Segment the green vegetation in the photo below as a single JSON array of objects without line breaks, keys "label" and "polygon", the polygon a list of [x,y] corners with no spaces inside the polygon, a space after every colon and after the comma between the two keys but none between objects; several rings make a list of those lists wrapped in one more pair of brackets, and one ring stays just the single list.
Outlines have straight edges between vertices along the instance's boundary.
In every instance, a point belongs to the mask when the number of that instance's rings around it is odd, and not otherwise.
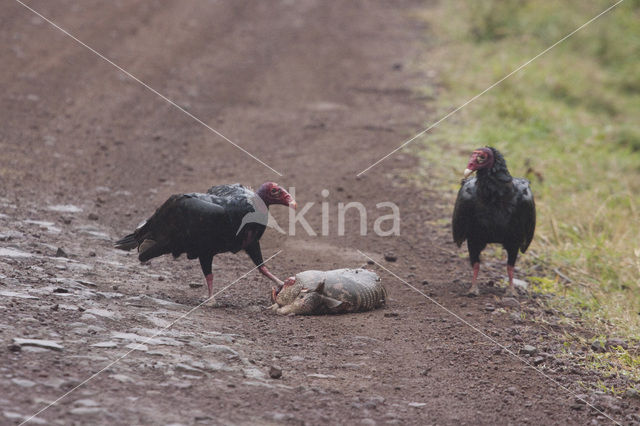
[{"label": "green vegetation", "polygon": [[[597,352],[588,349],[593,341],[598,341],[604,346],[606,339],[603,335],[589,340],[579,336],[565,334],[563,339],[564,343],[564,353],[558,356],[561,358],[577,359],[579,364],[586,368],[599,372],[603,380],[599,380],[595,387],[606,392],[619,395],[625,392],[630,388],[635,388],[632,384],[640,382],[640,355],[634,353],[620,346],[612,347],[603,352]],[[627,379],[627,386],[616,386],[608,384],[603,381],[611,377],[622,377]]]},{"label": "green vegetation", "polygon": [[[435,184],[453,201],[470,152],[479,146],[490,145],[502,150],[513,176],[525,176],[531,180],[538,211],[538,224],[531,250],[517,264],[526,270],[535,289],[562,295],[562,309],[578,313],[605,334],[622,334],[627,338],[638,339],[640,327],[640,0],[627,0],[497,86],[420,138],[413,148],[422,157],[424,175],[432,188]],[[610,0],[549,2],[544,0],[453,0],[439,3],[421,12],[421,18],[429,23],[428,54],[418,66],[434,78],[437,86],[424,91],[436,98],[433,117],[439,118],[482,91],[614,3]],[[492,257],[488,250],[483,257]]]}]

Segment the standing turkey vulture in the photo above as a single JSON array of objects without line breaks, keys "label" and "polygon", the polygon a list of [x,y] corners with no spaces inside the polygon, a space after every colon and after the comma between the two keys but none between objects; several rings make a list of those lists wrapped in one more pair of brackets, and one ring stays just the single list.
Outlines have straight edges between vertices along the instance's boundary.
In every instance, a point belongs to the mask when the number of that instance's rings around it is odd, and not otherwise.
[{"label": "standing turkey vulture", "polygon": [[[507,267],[509,285],[506,295],[516,296],[513,281],[513,271],[519,249],[524,254],[532,240],[534,234],[536,217],[534,199],[527,179],[511,177],[501,153],[492,147],[485,147],[473,151],[465,172],[463,181],[457,197],[452,220],[453,239],[459,247],[466,239],[471,264],[473,268],[472,284],[468,295],[479,295],[477,280],[479,269],[480,253],[488,243],[501,243],[508,253]],[[476,177],[465,179],[476,170]]]},{"label": "standing turkey vulture", "polygon": [[206,194],[194,193],[172,195],[151,217],[139,225],[135,231],[116,242],[115,247],[124,250],[130,250],[137,247],[139,253],[138,257],[141,262],[169,253],[176,257],[186,252],[188,260],[198,258],[208,286],[208,299],[212,299],[213,289],[212,260],[216,254],[227,252],[236,253],[241,250],[245,250],[260,272],[280,286],[283,282],[269,272],[264,264],[259,241],[266,227],[268,216],[268,207],[273,204],[280,204],[296,208],[297,204],[288,192],[272,181],[262,184],[256,193],[240,184],[212,186]]}]

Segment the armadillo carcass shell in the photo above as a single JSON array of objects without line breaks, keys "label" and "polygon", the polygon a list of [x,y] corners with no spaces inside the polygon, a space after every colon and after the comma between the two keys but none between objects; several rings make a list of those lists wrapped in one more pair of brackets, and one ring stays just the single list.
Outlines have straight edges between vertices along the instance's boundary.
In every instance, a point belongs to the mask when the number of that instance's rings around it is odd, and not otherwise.
[{"label": "armadillo carcass shell", "polygon": [[324,283],[323,295],[344,302],[339,307],[329,313],[361,312],[375,309],[384,305],[387,297],[386,290],[377,274],[371,271],[360,269],[341,269],[326,271],[309,270],[298,273],[295,277],[295,285],[283,288],[276,298],[276,302],[281,306],[291,303],[303,289],[315,290],[319,284]]}]

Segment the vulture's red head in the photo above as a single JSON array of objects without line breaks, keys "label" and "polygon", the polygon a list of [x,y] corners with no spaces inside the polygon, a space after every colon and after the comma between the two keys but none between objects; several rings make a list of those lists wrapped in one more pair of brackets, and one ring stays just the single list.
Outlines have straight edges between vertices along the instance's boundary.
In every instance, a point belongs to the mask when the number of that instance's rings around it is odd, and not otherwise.
[{"label": "vulture's red head", "polygon": [[257,193],[261,198],[267,206],[274,204],[279,204],[291,207],[291,208],[296,209],[297,207],[297,203],[293,198],[285,189],[280,187],[277,183],[271,182],[266,182],[258,189]]},{"label": "vulture's red head", "polygon": [[474,150],[469,160],[467,167],[464,172],[464,177],[466,178],[474,172],[474,171],[484,169],[491,168],[494,163],[494,157],[492,149],[485,147]]}]

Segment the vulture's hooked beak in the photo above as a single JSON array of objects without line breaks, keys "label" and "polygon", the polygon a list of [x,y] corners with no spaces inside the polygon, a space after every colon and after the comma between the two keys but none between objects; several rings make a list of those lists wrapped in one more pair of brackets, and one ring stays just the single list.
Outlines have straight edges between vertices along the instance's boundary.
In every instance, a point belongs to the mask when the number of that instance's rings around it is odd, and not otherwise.
[{"label": "vulture's hooked beak", "polygon": [[297,208],[297,202],[294,200],[292,198],[288,205],[289,207],[294,209],[295,211]]},{"label": "vulture's hooked beak", "polygon": [[475,171],[468,168],[466,168],[463,174],[463,175],[465,179],[469,177],[469,176]]}]

